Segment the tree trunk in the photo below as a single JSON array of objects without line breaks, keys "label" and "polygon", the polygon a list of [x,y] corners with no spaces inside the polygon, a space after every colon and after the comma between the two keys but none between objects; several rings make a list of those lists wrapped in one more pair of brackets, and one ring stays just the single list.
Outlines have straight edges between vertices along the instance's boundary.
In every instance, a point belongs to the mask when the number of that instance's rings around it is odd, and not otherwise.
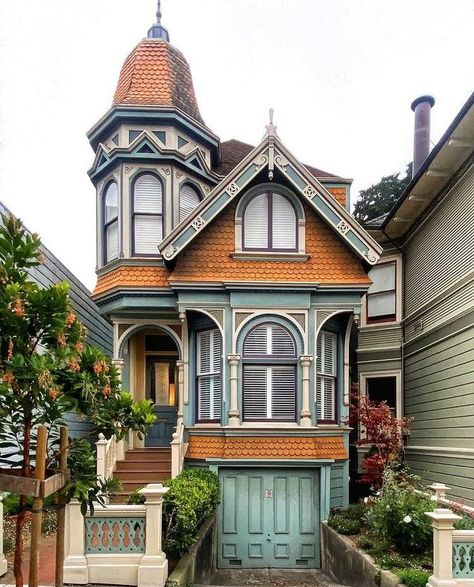
[{"label": "tree trunk", "polygon": [[[26,511],[27,497],[21,494],[19,503],[20,509],[17,517],[14,565],[13,567],[16,587],[23,587],[24,583],[23,580],[22,567],[24,547],[23,532],[26,516]],[[30,477],[30,458],[31,430],[32,426],[31,419],[25,420],[23,445],[22,476]]]}]

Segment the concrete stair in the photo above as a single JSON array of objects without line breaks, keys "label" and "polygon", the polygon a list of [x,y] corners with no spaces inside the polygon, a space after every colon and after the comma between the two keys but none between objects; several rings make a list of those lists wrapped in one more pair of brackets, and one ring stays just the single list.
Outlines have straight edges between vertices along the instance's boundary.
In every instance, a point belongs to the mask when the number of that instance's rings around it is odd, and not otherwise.
[{"label": "concrete stair", "polygon": [[156,448],[151,448],[135,449],[126,451],[125,460],[117,462],[113,477],[121,481],[122,486],[122,490],[111,497],[110,503],[122,503],[126,502],[131,492],[141,488],[150,483],[159,483],[171,477],[171,448]]}]

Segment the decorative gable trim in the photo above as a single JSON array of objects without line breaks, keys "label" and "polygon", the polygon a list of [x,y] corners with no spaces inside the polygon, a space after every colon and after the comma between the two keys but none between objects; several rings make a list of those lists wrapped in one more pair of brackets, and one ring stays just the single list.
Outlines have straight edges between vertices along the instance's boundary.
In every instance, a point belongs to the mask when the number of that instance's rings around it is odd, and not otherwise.
[{"label": "decorative gable trim", "polygon": [[311,175],[302,164],[298,162],[274,135],[267,135],[261,144],[254,149],[201,203],[191,215],[164,239],[161,246],[164,258],[170,260],[174,258],[239,194],[248,186],[263,169],[267,168],[269,181],[273,180],[275,168],[279,170],[294,188],[346,243],[357,254],[366,262],[373,266],[378,260],[382,251],[380,246],[331,195],[318,180]]}]

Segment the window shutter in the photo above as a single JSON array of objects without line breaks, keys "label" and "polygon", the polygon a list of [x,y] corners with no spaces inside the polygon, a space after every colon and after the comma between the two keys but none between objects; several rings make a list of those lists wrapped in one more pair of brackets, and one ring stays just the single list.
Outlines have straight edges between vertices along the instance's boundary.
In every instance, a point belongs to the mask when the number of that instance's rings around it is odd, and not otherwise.
[{"label": "window shutter", "polygon": [[267,418],[267,367],[254,365],[245,365],[243,370],[244,402],[244,408],[243,412],[244,419],[251,420],[263,420]]},{"label": "window shutter", "polygon": [[273,239],[272,248],[277,249],[296,249],[296,219],[295,210],[288,199],[278,194],[274,193],[272,196],[272,235]]},{"label": "window shutter", "polygon": [[264,193],[253,198],[246,207],[243,221],[244,223],[244,248],[257,249],[268,249],[268,195]]},{"label": "window shutter", "polygon": [[296,407],[295,403],[296,395],[296,368],[293,366],[275,366],[270,368],[272,381],[271,396],[271,405],[272,419],[285,421],[294,420]]},{"label": "window shutter", "polygon": [[254,357],[263,356],[269,354],[267,348],[267,333],[268,329],[266,324],[263,324],[252,329],[247,336],[244,343],[244,356],[249,357]]},{"label": "window shutter", "polygon": [[284,357],[296,357],[296,352],[295,343],[289,332],[283,327],[276,325],[271,325],[271,353],[273,356]]},{"label": "window shutter", "polygon": [[285,357],[296,357],[296,352],[295,343],[290,333],[284,328],[275,324],[262,324],[250,331],[245,340],[244,347],[244,357],[260,357],[264,356]]},{"label": "window shutter", "polygon": [[221,335],[218,329],[200,332],[197,334],[197,365],[198,387],[198,420],[213,420],[220,419],[221,415],[221,360],[222,346]]},{"label": "window shutter", "polygon": [[118,258],[118,251],[119,247],[118,240],[118,222],[116,221],[106,226],[106,262],[108,263],[114,259]]},{"label": "window shutter", "polygon": [[144,216],[136,215],[134,219],[135,236],[134,247],[135,254],[158,254],[158,244],[163,240],[162,221],[162,216]]},{"label": "window shutter", "polygon": [[162,214],[162,185],[159,179],[153,175],[149,174],[144,174],[137,179],[134,185],[134,212],[137,213],[158,214]]},{"label": "window shutter", "polygon": [[337,364],[337,335],[331,332],[321,331],[318,338],[317,347],[317,420],[323,420],[334,421],[336,418],[336,386]]},{"label": "window shutter", "polygon": [[195,189],[188,184],[186,184],[181,187],[179,195],[179,199],[180,213],[179,221],[181,222],[199,205],[200,199],[198,194]]},{"label": "window shutter", "polygon": [[112,181],[109,185],[106,191],[104,200],[105,202],[105,216],[104,221],[106,224],[117,218],[118,214],[118,188],[116,183]]}]

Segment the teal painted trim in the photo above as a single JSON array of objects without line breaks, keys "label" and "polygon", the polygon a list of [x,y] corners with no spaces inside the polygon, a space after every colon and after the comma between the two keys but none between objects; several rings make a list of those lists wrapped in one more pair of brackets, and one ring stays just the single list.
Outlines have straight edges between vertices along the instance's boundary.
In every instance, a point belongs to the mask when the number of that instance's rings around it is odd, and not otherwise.
[{"label": "teal painted trim", "polygon": [[301,177],[301,175],[289,164],[285,166],[286,173],[295,184],[302,190],[306,187],[307,183],[305,179]]},{"label": "teal painted trim", "polygon": [[343,508],[347,508],[349,505],[349,461],[347,460],[343,462],[343,498],[342,496],[343,502]]},{"label": "teal painted trim", "polygon": [[246,184],[255,174],[257,172],[258,168],[256,164],[251,164],[235,181],[235,182],[240,188]]},{"label": "teal painted trim", "polygon": [[175,242],[174,240],[174,246],[178,248],[178,249],[182,247],[189,240],[196,234],[196,230],[191,226],[190,226],[185,230],[184,234],[183,232]]},{"label": "teal painted trim", "polygon": [[314,198],[313,201],[320,212],[333,224],[337,226],[341,220],[341,219],[324,200],[318,193]]},{"label": "teal painted trim", "polygon": [[346,234],[346,238],[360,251],[364,254],[368,253],[369,249],[368,248],[363,242],[355,233],[353,230],[349,230]]},{"label": "teal painted trim", "polygon": [[474,542],[454,542],[452,547],[453,555],[453,577],[462,579],[465,578],[470,578],[474,577],[474,567],[473,563],[474,559]]},{"label": "teal painted trim", "polygon": [[280,310],[288,308],[288,312],[299,309],[309,309],[311,302],[311,294],[308,292],[289,292],[283,301],[281,292],[271,292],[265,285],[262,292],[255,291],[253,292],[242,291],[230,292],[230,304],[232,308],[237,308],[241,309],[250,308],[272,308]]},{"label": "teal painted trim", "polygon": [[223,380],[223,389],[222,393],[223,397],[222,426],[228,425],[229,417],[228,411],[229,411],[231,405],[230,378],[230,366],[227,359],[228,355],[232,353],[233,334],[232,325],[232,312],[229,306],[224,313],[224,326],[223,355],[223,373],[225,377]]},{"label": "teal painted trim", "polygon": [[115,312],[125,311],[129,313],[134,310],[138,312],[146,310],[155,311],[161,309],[177,310],[177,300],[175,296],[168,294],[161,296],[153,295],[147,296],[120,294],[115,293],[95,301],[100,309],[101,314]]},{"label": "teal painted trim", "polygon": [[330,505],[330,482],[331,466],[322,466],[320,473],[320,515],[321,521],[325,520],[329,517]]},{"label": "teal painted trim", "polygon": [[322,466],[330,465],[336,462],[332,459],[311,460],[297,459],[288,460],[282,459],[233,459],[208,458],[205,462],[222,467],[237,467],[239,466],[252,467],[293,468],[319,468]]},{"label": "teal painted trim", "polygon": [[[316,306],[316,310],[318,305],[330,305],[336,308],[338,304],[342,304],[347,305],[347,311],[352,311],[352,307],[360,307],[361,301],[360,297],[362,292],[352,292],[340,291],[335,288],[332,292],[314,293],[311,296],[311,305]],[[341,307],[341,310],[345,310],[345,307]]]},{"label": "teal painted trim", "polygon": [[99,122],[93,129],[86,134],[95,151],[102,138],[113,132],[112,127],[129,122],[133,123],[136,121],[142,124],[152,123],[167,126],[182,126],[191,135],[216,148],[219,146],[219,139],[210,133],[208,133],[193,124],[177,112],[169,111],[152,111],[144,109],[138,110],[123,110],[113,109],[105,115],[103,122]]},{"label": "teal painted trim", "polygon": [[206,222],[210,220],[214,215],[218,213],[219,209],[223,206],[225,206],[227,202],[232,198],[227,192],[222,192],[215,201],[211,203],[209,207],[205,209],[201,215]]},{"label": "teal painted trim", "polygon": [[119,554],[140,554],[145,552],[146,520],[145,515],[141,516],[124,516],[119,518],[102,516],[98,516],[90,518],[85,518],[85,554],[102,554],[106,553]]},{"label": "teal painted trim", "polygon": [[226,291],[213,292],[208,290],[206,291],[180,291],[178,294],[178,304],[188,305],[205,304],[219,304],[221,310],[223,305],[229,305],[229,293]]}]

